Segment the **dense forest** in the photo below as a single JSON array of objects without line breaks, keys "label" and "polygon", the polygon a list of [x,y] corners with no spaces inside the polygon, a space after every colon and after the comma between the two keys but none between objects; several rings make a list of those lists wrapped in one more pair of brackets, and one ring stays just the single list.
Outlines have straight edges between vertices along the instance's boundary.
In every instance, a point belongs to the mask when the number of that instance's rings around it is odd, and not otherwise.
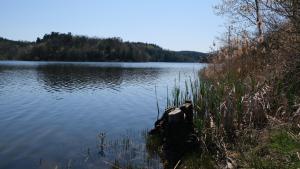
[{"label": "dense forest", "polygon": [[143,43],[139,42],[125,42],[119,38],[94,38],[83,36],[75,36],[70,33],[64,34],[66,33],[51,32],[50,34],[46,34],[41,38],[37,38],[36,42],[16,41],[10,40],[0,37],[0,60],[23,60],[46,61],[121,61],[144,62],[207,62],[207,54],[198,52],[186,51],[175,52],[175,51],[166,50],[154,44]]}]

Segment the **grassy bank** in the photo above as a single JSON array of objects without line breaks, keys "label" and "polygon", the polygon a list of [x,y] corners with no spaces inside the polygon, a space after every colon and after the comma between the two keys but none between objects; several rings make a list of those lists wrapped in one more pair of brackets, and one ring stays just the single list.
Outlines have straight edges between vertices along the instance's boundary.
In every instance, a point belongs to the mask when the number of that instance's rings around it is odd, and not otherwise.
[{"label": "grassy bank", "polygon": [[[186,100],[192,100],[194,105],[194,123],[200,143],[200,151],[183,156],[181,168],[300,168],[300,91],[300,33],[299,24],[299,1],[270,2],[260,1],[248,2],[258,6],[253,8],[255,19],[253,23],[258,28],[249,30],[242,26],[238,29],[230,27],[219,48],[212,53],[210,65],[199,73],[198,79],[186,82],[185,89],[175,86],[168,102],[170,106],[178,106]],[[228,8],[233,5],[243,7],[245,1],[233,1],[229,4],[224,1],[221,10],[228,9],[224,12],[236,12],[234,8]],[[267,20],[278,21],[277,26]],[[284,8],[289,15],[284,15],[282,11]],[[272,16],[266,14],[271,12]]]},{"label": "grassy bank", "polygon": [[[293,55],[278,56],[278,54],[265,53],[261,53],[259,48],[255,48],[246,55],[244,54],[234,56],[230,59],[222,61],[218,60],[209,65],[208,67],[199,73],[199,79],[187,82],[183,91],[179,86],[175,86],[172,92],[169,103],[170,106],[178,106],[186,100],[192,100],[194,104],[194,123],[200,143],[200,152],[194,152],[183,157],[181,168],[282,168],[300,168],[300,124],[299,115],[300,108],[299,99],[299,75],[300,71],[299,66],[299,60]],[[220,56],[220,52],[219,54],[214,57]]]}]

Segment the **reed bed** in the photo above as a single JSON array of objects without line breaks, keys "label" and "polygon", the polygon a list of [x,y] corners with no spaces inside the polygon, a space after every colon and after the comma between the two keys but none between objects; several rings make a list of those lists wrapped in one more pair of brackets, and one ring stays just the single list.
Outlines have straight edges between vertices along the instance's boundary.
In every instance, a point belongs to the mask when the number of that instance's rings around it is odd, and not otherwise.
[{"label": "reed bed", "polygon": [[[266,33],[262,41],[257,41],[255,37],[240,36],[238,35],[211,55],[211,63],[192,78],[184,82],[185,86],[180,88],[179,84],[180,78],[171,91],[171,95],[168,99],[168,106],[177,106],[181,104],[186,100],[192,100],[194,107],[194,124],[201,142],[202,150],[210,155],[216,162],[216,168],[228,167],[234,165],[233,158],[230,152],[234,152],[242,156],[242,150],[251,151],[245,147],[257,148],[260,144],[256,141],[262,141],[263,144],[272,144],[272,133],[278,132],[278,126],[284,126],[284,133],[291,133],[297,137],[295,142],[289,141],[294,137],[288,137],[287,134],[282,134],[287,144],[292,143],[294,147],[299,144],[300,126],[300,45],[299,29],[290,24],[283,24],[280,29],[274,30]],[[252,168],[271,168],[283,162],[283,157],[289,159],[291,163],[296,164],[291,167],[300,167],[300,163],[295,156],[300,152],[299,148],[295,148],[296,152],[292,152],[288,156],[277,151],[266,145],[268,151],[273,152],[262,155],[246,153],[247,158],[234,158],[244,162],[242,165]],[[263,161],[260,160],[271,154],[279,158],[270,159]],[[269,160],[273,160],[278,161],[271,164],[263,163]],[[289,165],[279,165],[283,168],[289,168]],[[292,30],[299,33],[288,33]],[[265,134],[268,139],[262,140]],[[254,138],[251,136],[258,136]]]}]

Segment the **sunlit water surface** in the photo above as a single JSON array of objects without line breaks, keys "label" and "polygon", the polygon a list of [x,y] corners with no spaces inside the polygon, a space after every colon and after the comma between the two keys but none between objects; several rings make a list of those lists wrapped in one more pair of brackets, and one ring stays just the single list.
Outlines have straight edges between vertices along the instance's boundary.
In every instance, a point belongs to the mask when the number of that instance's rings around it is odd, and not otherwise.
[{"label": "sunlit water surface", "polygon": [[86,163],[85,168],[110,168],[109,160],[114,161],[108,154],[105,162],[101,158],[106,154],[90,157],[86,157],[98,148],[97,134],[105,132],[107,138],[113,139],[121,137],[130,131],[140,131],[152,127],[157,115],[155,88],[157,88],[157,98],[162,112],[166,105],[167,87],[170,93],[176,79],[180,79],[181,83],[193,76],[206,65],[194,63],[87,63],[61,62],[36,62],[0,61],[0,168],[10,169],[21,168],[61,168],[70,166],[74,168],[82,166]]}]

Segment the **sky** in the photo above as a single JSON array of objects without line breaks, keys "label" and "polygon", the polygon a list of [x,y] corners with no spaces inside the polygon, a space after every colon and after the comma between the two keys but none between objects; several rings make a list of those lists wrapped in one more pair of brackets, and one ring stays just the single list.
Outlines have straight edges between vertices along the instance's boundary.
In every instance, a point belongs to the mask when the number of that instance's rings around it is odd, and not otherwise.
[{"label": "sky", "polygon": [[37,37],[42,37],[45,33],[56,32],[66,33],[70,32],[76,35],[83,35],[102,38],[113,37],[119,37],[126,41],[154,43],[166,49],[178,51],[181,50],[191,50],[195,51],[208,52],[216,37],[221,34],[223,30],[222,26],[224,22],[223,18],[215,15],[212,6],[218,4],[219,0],[0,0],[0,36],[6,38],[14,40],[20,40],[35,41]]}]

